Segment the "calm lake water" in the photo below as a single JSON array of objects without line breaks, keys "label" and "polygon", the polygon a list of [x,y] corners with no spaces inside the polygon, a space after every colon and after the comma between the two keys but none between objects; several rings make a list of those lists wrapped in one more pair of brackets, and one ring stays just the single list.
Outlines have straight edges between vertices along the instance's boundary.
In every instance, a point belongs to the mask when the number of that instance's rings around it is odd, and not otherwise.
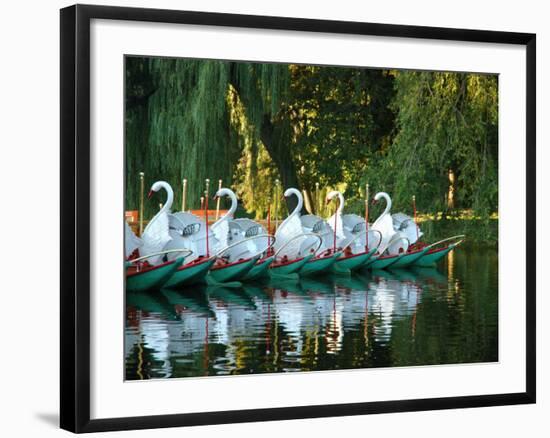
[{"label": "calm lake water", "polygon": [[127,294],[125,341],[126,379],[141,379],[302,371],[498,361],[498,257],[495,249],[458,248],[434,269],[419,268],[402,270],[365,272],[351,275],[332,275],[292,280],[272,280],[235,287],[198,286],[185,290]]}]

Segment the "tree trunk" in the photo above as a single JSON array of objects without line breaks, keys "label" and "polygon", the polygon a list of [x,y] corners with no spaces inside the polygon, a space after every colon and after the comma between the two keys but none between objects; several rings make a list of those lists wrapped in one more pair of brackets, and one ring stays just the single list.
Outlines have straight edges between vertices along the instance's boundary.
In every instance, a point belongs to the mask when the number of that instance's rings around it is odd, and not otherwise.
[{"label": "tree trunk", "polygon": [[[260,138],[267,150],[271,158],[277,167],[281,178],[281,183],[284,191],[288,188],[293,187],[300,190],[298,180],[296,169],[291,154],[289,145],[290,139],[281,138],[283,134],[284,130],[282,125],[284,121],[276,126],[272,123],[269,116],[265,114],[260,131]],[[297,206],[297,198],[293,196],[286,199],[288,209],[291,211]]]}]

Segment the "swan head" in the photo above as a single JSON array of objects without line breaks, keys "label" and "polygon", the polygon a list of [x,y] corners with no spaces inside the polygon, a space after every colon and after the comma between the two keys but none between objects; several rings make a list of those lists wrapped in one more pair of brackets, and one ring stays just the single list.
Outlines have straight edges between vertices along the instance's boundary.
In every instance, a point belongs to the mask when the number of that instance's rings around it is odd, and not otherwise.
[{"label": "swan head", "polygon": [[231,189],[227,188],[220,188],[216,193],[214,197],[214,199],[220,198],[226,196],[228,196],[232,198],[235,197],[236,199],[236,196],[234,192]]},{"label": "swan head", "polygon": [[384,198],[389,205],[391,203],[391,199],[389,195],[385,192],[378,192],[374,197],[372,203],[373,205],[377,204],[380,199]]},{"label": "swan head", "polygon": [[150,190],[148,194],[148,198],[151,198],[155,193],[164,188],[168,191],[168,188],[172,189],[171,188],[171,187],[167,182],[163,181],[157,181],[152,185]]},{"label": "swan head", "polygon": [[293,195],[295,195],[299,197],[301,194],[298,189],[294,188],[289,188],[284,192],[284,196],[286,197],[289,197]]},{"label": "swan head", "polygon": [[328,193],[326,197],[326,204],[327,204],[333,199],[336,197],[340,197],[342,196],[341,192],[337,191],[332,191]]}]

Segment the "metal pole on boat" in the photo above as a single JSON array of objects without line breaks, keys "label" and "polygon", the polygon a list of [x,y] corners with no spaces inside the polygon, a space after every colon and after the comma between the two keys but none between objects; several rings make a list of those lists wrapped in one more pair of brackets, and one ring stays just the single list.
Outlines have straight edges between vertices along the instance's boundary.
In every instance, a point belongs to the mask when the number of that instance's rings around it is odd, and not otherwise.
[{"label": "metal pole on boat", "polygon": [[[215,217],[216,221],[217,221],[219,217],[220,205],[221,198],[219,197],[217,198],[216,209],[216,215]],[[218,190],[221,190],[222,186],[222,179],[219,179],[218,184]]]},{"label": "metal pole on boat", "polygon": [[181,211],[185,213],[186,201],[187,183],[187,179],[183,179],[182,198],[182,206]]},{"label": "metal pole on boat", "polygon": [[275,229],[276,231],[278,227],[279,211],[279,187],[280,183],[279,179],[276,179],[275,184]]},{"label": "metal pole on boat", "polygon": [[416,231],[416,237],[418,241],[419,235],[419,229],[417,223],[417,218],[416,203],[416,199],[414,194],[412,197],[413,205],[414,219]]},{"label": "metal pole on boat", "polygon": [[207,178],[205,181],[206,184],[206,188],[204,196],[205,202],[204,200],[205,208],[205,212],[206,232],[206,256],[209,257],[209,249],[208,228],[208,204],[209,188],[209,184],[210,180]]},{"label": "metal pole on boat", "polygon": [[337,227],[338,211],[336,211],[334,215],[334,222],[333,241],[333,252],[335,255],[336,251],[336,233]]},{"label": "metal pole on boat", "polygon": [[366,249],[368,252],[369,244],[368,240],[369,224],[369,185],[367,182],[365,190],[365,213],[366,233]]},{"label": "metal pole on boat", "polygon": [[144,207],[144,172],[140,172],[139,174],[140,178],[140,196],[139,217],[139,233],[140,237],[143,231],[143,217],[144,211],[143,213]]},{"label": "metal pole on boat", "polygon": [[268,197],[267,216],[267,234],[270,234],[271,232],[270,228],[271,224],[271,201],[270,197]]},{"label": "metal pole on boat", "polygon": [[315,194],[315,214],[320,215],[320,210],[321,210],[320,206],[319,193],[319,182],[316,182],[315,185],[316,189]]}]

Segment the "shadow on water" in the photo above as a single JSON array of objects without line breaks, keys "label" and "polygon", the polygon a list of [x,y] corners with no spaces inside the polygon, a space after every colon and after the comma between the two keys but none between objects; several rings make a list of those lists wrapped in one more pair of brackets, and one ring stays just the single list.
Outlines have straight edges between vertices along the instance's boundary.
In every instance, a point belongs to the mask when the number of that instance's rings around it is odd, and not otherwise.
[{"label": "shadow on water", "polygon": [[402,366],[432,364],[485,362],[498,360],[498,259],[495,250],[460,250],[453,252],[436,268],[423,268],[365,271],[348,275],[327,275],[315,277],[277,277],[233,287],[199,285],[187,289],[127,294],[127,309],[125,347],[127,379],[138,379],[195,376]]}]

